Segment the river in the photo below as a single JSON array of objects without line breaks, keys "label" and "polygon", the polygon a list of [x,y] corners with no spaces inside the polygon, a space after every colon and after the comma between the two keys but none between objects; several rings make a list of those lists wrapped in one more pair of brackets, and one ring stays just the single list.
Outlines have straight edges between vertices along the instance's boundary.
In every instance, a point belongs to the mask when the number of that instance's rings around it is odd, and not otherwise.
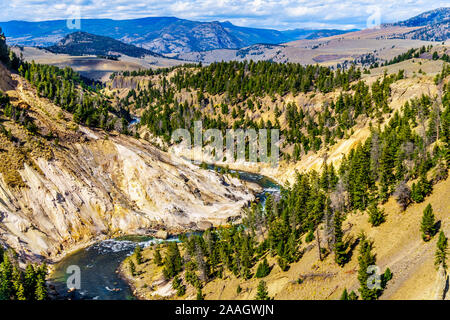
[{"label": "river", "polygon": [[[117,270],[120,264],[127,256],[131,255],[138,244],[142,247],[146,247],[156,242],[162,242],[160,240],[145,236],[127,236],[119,238],[101,241],[87,247],[74,252],[68,255],[55,265],[55,269],[50,276],[49,283],[53,285],[58,293],[60,298],[83,299],[114,300],[124,300],[135,299],[128,284],[118,275]],[[263,188],[263,192],[256,196],[264,205],[267,193],[278,193],[281,187],[268,178],[259,174],[237,171],[238,172],[242,180],[256,183]],[[81,289],[68,295],[67,280],[71,275],[66,273],[69,266],[78,266],[80,270]],[[178,241],[177,237],[172,237],[165,241]]]}]

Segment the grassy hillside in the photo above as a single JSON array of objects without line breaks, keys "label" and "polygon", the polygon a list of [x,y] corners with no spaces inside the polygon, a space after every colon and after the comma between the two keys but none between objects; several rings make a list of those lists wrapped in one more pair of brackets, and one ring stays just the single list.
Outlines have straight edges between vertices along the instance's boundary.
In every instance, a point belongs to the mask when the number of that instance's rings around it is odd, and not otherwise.
[{"label": "grassy hillside", "polygon": [[[388,267],[394,275],[380,299],[409,300],[429,300],[436,299],[438,273],[434,263],[434,259],[437,237],[426,244],[421,238],[420,225],[424,208],[428,204],[432,205],[437,220],[441,222],[442,229],[446,234],[450,234],[450,219],[449,215],[450,203],[441,200],[450,198],[450,179],[437,184],[433,192],[424,203],[411,205],[406,211],[401,211],[394,199],[390,199],[383,207],[386,214],[386,222],[375,228],[370,225],[367,213],[357,213],[349,215],[343,226],[345,238],[356,238],[362,230],[374,241],[374,250],[377,256],[377,264],[383,272]],[[287,272],[281,270],[273,256],[267,255],[271,271],[263,280],[267,282],[269,295],[278,300],[292,300],[339,299],[344,289],[357,291],[359,285],[357,277],[358,265],[358,247],[354,249],[354,254],[349,262],[342,268],[335,263],[333,254],[328,255],[324,260],[320,261],[317,249],[317,244],[314,240],[312,243],[303,245],[307,250],[300,260],[292,264]],[[135,261],[133,256],[124,261],[120,270],[129,280],[138,296],[143,299],[169,298],[174,299],[195,299],[197,291],[191,285],[187,285],[186,294],[181,297],[176,297],[176,291],[171,286],[171,281],[165,281],[162,273],[163,267],[157,267],[154,262],[155,246],[143,250],[142,254],[144,262],[136,265],[136,276],[131,276],[129,269],[129,259]],[[206,300],[217,300],[254,299],[260,279],[254,278],[247,280],[238,277],[227,271],[223,277],[206,283],[202,291]],[[251,269],[252,275],[257,272],[257,264]],[[160,251],[163,256],[166,250],[163,246]],[[239,286],[243,289],[240,293],[236,292]]]},{"label": "grassy hillside", "polygon": [[18,56],[22,56],[25,61],[30,62],[35,61],[36,63],[52,65],[60,68],[69,67],[87,78],[104,82],[108,81],[112,73],[123,71],[137,71],[141,69],[169,67],[186,63],[182,61],[156,56],[149,56],[147,55],[142,58],[135,58],[123,55],[123,54],[116,60],[107,59],[107,56],[88,56],[84,55],[80,56],[71,56],[67,54],[55,54],[44,49],[40,49],[33,47],[12,47],[12,49]]}]

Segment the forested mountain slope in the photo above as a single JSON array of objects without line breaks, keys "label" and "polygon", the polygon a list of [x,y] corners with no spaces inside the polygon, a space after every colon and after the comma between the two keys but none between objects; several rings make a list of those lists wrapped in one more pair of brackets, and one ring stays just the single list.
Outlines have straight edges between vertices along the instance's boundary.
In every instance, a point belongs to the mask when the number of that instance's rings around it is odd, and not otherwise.
[{"label": "forested mountain slope", "polygon": [[[373,241],[373,251],[376,255],[376,265],[380,268],[379,272],[383,274],[388,267],[393,275],[379,299],[396,300],[429,300],[440,299],[439,288],[445,282],[445,278],[440,277],[435,266],[435,255],[438,235],[428,242],[422,240],[420,228],[423,212],[427,205],[431,204],[435,215],[446,235],[450,234],[449,205],[448,201],[441,201],[449,198],[450,179],[436,184],[431,195],[421,204],[413,204],[402,213],[393,197],[386,204],[380,207],[385,212],[385,222],[377,227],[372,227],[367,213],[362,212],[349,214],[342,226],[345,241],[355,241],[362,231]],[[292,262],[284,272],[278,264],[277,257],[273,257],[270,252],[261,257],[256,253],[257,257],[250,267],[251,278],[234,275],[232,271],[225,271],[222,278],[213,278],[204,283],[201,290],[205,300],[254,300],[260,280],[264,280],[267,284],[268,296],[277,300],[340,300],[345,287],[350,295],[351,290],[359,295],[360,284],[358,278],[360,248],[356,245],[348,262],[342,267],[336,263],[334,253],[329,253],[321,261],[319,257],[316,238],[307,243],[303,237],[300,250],[305,250],[298,262]],[[197,299],[197,288],[190,283],[184,272],[180,273],[179,277],[186,288],[186,293],[178,298],[176,289],[172,289],[172,282],[162,281],[163,266],[155,266],[155,256],[157,249],[154,247],[142,250],[142,264],[136,264],[136,272],[140,277],[134,277],[130,274],[128,260],[136,261],[134,255],[122,264],[122,271],[136,289],[135,293],[142,299]],[[260,263],[267,257],[269,274],[260,278],[256,277]],[[320,237],[323,248],[327,248],[325,229],[320,227]],[[164,259],[166,248],[160,247],[160,254]],[[184,246],[180,245],[181,254],[184,254]],[[450,299],[447,292],[446,299]],[[153,290],[148,289],[153,285]]]},{"label": "forested mountain slope", "polygon": [[151,51],[118,41],[108,37],[99,36],[83,32],[76,32],[66,36],[54,45],[46,48],[46,50],[56,53],[62,53],[76,56],[89,55],[98,55],[115,57],[119,58],[121,54],[133,57],[141,58],[146,55],[158,57],[162,56]]},{"label": "forested mountain slope", "polygon": [[[267,280],[268,295],[278,298],[326,299],[339,297],[369,299],[404,297],[413,298],[435,298],[443,281],[433,269],[434,254],[445,247],[445,237],[448,233],[448,203],[438,201],[448,196],[449,136],[450,110],[449,73],[445,47],[424,48],[429,56],[399,58],[384,67],[363,71],[355,69],[332,71],[326,68],[265,62],[217,63],[206,67],[188,66],[170,69],[155,74],[151,71],[118,75],[108,85],[107,92],[114,95],[117,103],[141,115],[141,122],[137,132],[151,140],[157,136],[170,146],[171,142],[166,133],[179,126],[191,128],[194,120],[203,120],[203,128],[264,128],[281,130],[282,161],[277,169],[266,168],[262,165],[240,164],[233,166],[262,172],[282,182],[289,181],[278,197],[267,199],[265,211],[256,203],[248,210],[243,229],[239,225],[185,238],[178,249],[175,245],[143,251],[148,260],[141,266],[138,262],[137,271],[145,274],[138,279],[129,274],[128,259],[122,270],[138,289],[138,293],[147,298],[158,298],[160,293],[187,298],[237,298],[268,297],[261,279]],[[380,266],[381,288],[367,288],[367,267],[373,264]],[[409,287],[422,278],[421,291]],[[166,258],[160,263],[158,254]],[[443,260],[436,260],[439,268]],[[169,265],[163,261],[177,261]]]}]

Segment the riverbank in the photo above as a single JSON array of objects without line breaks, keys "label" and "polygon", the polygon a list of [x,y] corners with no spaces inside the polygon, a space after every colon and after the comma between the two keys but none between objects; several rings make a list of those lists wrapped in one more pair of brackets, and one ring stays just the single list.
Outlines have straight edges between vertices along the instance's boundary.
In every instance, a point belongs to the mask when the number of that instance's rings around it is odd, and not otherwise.
[{"label": "riverbank", "polygon": [[131,277],[126,274],[122,268],[122,265],[120,265],[118,269],[116,271],[118,275],[122,280],[126,282],[130,289],[135,299],[140,300],[145,300],[144,298],[140,296],[140,294],[137,289],[133,282]]},{"label": "riverbank", "polygon": [[[93,283],[98,286],[95,290],[103,288],[112,293],[122,290],[128,291],[128,284],[130,281],[120,274],[118,268],[120,262],[133,252],[137,244],[144,248],[153,243],[168,241],[177,241],[177,235],[191,230],[186,230],[172,229],[170,232],[164,231],[165,236],[160,236],[160,230],[152,230],[148,233],[139,235],[133,234],[127,235],[121,234],[117,236],[113,237],[104,236],[93,239],[86,243],[82,243],[78,244],[53,261],[48,261],[48,268],[49,274],[47,281],[51,295],[56,299],[91,299],[97,297],[100,299],[106,298],[111,299],[115,299],[118,295],[105,292],[106,296],[100,295],[89,295],[91,284],[86,279],[94,278]],[[82,284],[81,289],[72,293],[66,282],[70,274],[67,274],[68,267],[74,265],[80,268]],[[117,288],[118,281],[114,278],[123,278],[123,283],[121,288]],[[97,275],[94,267],[101,272]],[[101,277],[106,281],[99,281]],[[110,260],[108,255],[112,255]]]},{"label": "riverbank", "polygon": [[[81,298],[88,299],[115,299],[144,298],[133,284],[132,280],[127,273],[122,271],[119,267],[122,262],[132,253],[137,244],[144,248],[156,242],[177,240],[175,235],[187,232],[203,231],[211,227],[217,227],[221,225],[218,225],[204,223],[204,229],[199,228],[198,224],[190,228],[169,228],[162,226],[159,231],[163,230],[168,233],[160,240],[154,238],[158,235],[158,230],[154,229],[145,234],[137,235],[116,234],[113,239],[105,235],[92,240],[86,246],[78,245],[76,249],[72,250],[53,263],[49,281],[57,287],[57,291],[65,294],[68,289],[66,283],[67,277],[66,270],[68,266],[73,265],[79,266],[81,270],[81,279],[82,283],[81,294]],[[275,189],[278,187],[273,182],[262,176],[246,172],[239,172],[240,176],[240,181],[253,195],[254,199],[259,198],[264,198],[264,188]],[[153,238],[146,241],[140,241],[135,237],[145,237],[145,236]]]},{"label": "riverbank", "polygon": [[[137,264],[133,255],[127,257],[120,265],[117,271],[119,276],[129,285],[131,291],[136,299],[141,300],[151,300],[172,299],[176,298],[176,294],[171,285],[171,281],[167,281],[161,276],[163,267],[153,265],[153,269],[149,267],[153,264],[153,259],[154,249],[150,247],[142,250],[142,258],[143,262],[141,264]],[[132,275],[129,266],[130,258],[135,265],[135,276]],[[165,247],[163,243],[160,247]],[[164,252],[163,248],[162,255]]]},{"label": "riverbank", "polygon": [[[151,247],[142,250],[143,263],[137,264],[134,254],[128,257],[120,264],[119,272],[129,285],[137,299],[146,300],[195,300],[197,295],[197,289],[186,282],[186,270],[182,271],[179,276],[186,288],[185,294],[181,296],[177,296],[177,292],[172,287],[172,280],[165,280],[163,273],[163,267],[157,266],[154,262],[154,257],[155,249]],[[247,280],[237,277],[230,271],[224,269],[222,278],[217,278],[207,281],[203,286],[202,290],[205,300],[253,300],[256,293],[257,287],[260,279],[253,277]],[[270,282],[272,288],[277,279],[284,278],[284,273],[278,266],[275,258],[268,256],[267,257],[272,273],[263,280]],[[131,275],[129,264],[130,259],[135,264],[135,276]],[[160,245],[160,253],[164,257],[166,250],[166,245]],[[186,249],[183,246],[178,246],[182,257]],[[257,264],[250,269],[251,274],[256,274]],[[239,286],[242,290],[237,290]]]}]

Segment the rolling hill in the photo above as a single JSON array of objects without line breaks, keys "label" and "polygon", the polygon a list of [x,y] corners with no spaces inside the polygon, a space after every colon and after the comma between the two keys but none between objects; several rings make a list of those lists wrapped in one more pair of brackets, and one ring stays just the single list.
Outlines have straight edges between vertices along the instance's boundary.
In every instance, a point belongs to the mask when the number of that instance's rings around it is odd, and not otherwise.
[{"label": "rolling hill", "polygon": [[172,67],[172,66],[186,63],[187,62],[161,56],[154,56],[146,55],[142,58],[136,58],[121,54],[117,59],[102,55],[97,56],[93,55],[74,55],[54,53],[42,48],[30,47],[21,47],[15,46],[11,48],[18,56],[22,56],[25,61],[34,61],[38,63],[51,65],[63,68],[67,66],[73,69],[85,77],[91,79],[101,81],[107,81],[112,73],[126,70],[129,71],[136,71],[143,69],[166,67]]}]

